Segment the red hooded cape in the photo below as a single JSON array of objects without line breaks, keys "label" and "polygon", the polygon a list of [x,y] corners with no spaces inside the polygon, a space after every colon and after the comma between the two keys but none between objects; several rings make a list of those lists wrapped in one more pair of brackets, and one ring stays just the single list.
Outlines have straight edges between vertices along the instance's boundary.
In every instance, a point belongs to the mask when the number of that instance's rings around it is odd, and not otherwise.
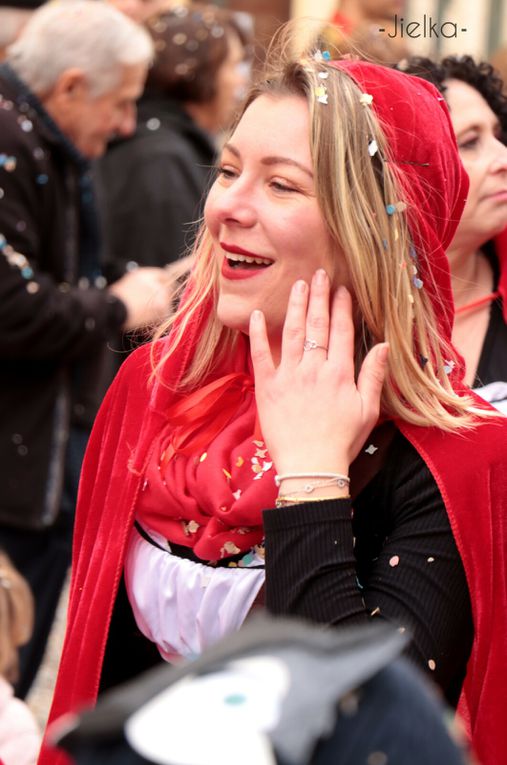
[{"label": "red hooded cape", "polygon": [[[108,628],[122,571],[126,544],[131,529],[145,461],[155,436],[166,423],[165,413],[174,396],[163,383],[149,384],[151,368],[148,346],[130,356],[109,391],[97,419],[86,455],[80,487],[75,533],[73,570],[67,630],[50,720],[94,703],[98,691]],[[474,640],[460,704],[473,743],[482,765],[497,765],[507,749],[505,710],[507,706],[507,475],[507,423],[497,418],[479,426],[471,433],[459,435],[397,422],[397,426],[420,453],[440,488],[467,577],[474,620]],[[444,250],[451,241],[465,201],[467,181],[457,155],[453,133],[444,103],[435,89],[422,80],[373,65],[352,61],[339,63],[373,100],[372,105],[387,131],[393,161],[402,173],[407,198],[414,242],[419,256],[419,272],[438,309],[442,336],[451,337],[453,309],[449,272]],[[174,385],[186,367],[211,306],[206,305],[187,330],[183,347],[164,368],[164,377]],[[69,760],[44,747],[39,765],[62,765]]]}]

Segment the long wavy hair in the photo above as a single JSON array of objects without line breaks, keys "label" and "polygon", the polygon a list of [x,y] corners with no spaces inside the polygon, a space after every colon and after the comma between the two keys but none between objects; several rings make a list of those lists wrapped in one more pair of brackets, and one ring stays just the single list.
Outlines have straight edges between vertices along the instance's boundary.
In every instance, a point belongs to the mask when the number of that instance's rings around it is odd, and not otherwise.
[{"label": "long wavy hair", "polygon": [[[375,112],[360,105],[360,88],[346,72],[309,55],[296,61],[288,55],[268,64],[261,81],[252,87],[236,124],[254,100],[265,94],[277,98],[296,95],[306,100],[310,114],[311,128],[310,141],[318,203],[339,257],[346,259],[356,310],[356,369],[360,366],[367,352],[376,343],[387,340],[390,345],[389,368],[383,391],[381,405],[383,415],[423,426],[434,426],[450,431],[473,426],[481,414],[470,395],[458,396],[449,379],[449,365],[460,364],[455,350],[440,330],[434,302],[425,289],[414,289],[411,233],[405,215],[397,215],[395,225],[386,208],[391,200],[404,200],[403,187],[394,164],[389,161],[389,146]],[[155,340],[172,331],[161,358],[154,358],[156,376],[184,338],[189,324],[209,302],[216,308],[219,273],[210,235],[203,223],[194,248],[195,265],[178,311],[157,329]],[[197,388],[233,350],[238,333],[223,326],[212,309],[179,387],[180,392]],[[327,106],[323,109],[316,103],[315,90],[321,83],[320,72],[326,72]],[[365,150],[365,135],[377,142],[378,152],[372,157]]]}]

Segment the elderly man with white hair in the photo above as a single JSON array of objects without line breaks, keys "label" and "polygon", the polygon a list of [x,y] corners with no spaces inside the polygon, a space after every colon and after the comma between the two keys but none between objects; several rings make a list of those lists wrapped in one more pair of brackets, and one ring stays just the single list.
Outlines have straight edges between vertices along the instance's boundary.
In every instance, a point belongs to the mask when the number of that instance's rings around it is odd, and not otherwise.
[{"label": "elderly man with white hair", "polygon": [[107,3],[68,0],[49,4],[34,13],[18,40],[8,50],[6,62],[0,66],[0,368],[0,463],[2,467],[2,490],[0,494],[0,543],[29,582],[36,596],[36,627],[33,640],[23,654],[18,693],[25,696],[39,665],[70,560],[73,511],[81,460],[94,414],[106,342],[121,330],[142,326],[157,320],[170,304],[170,282],[162,269],[136,269],[108,287],[100,275],[99,252],[89,161],[101,155],[114,135],[128,136],[135,129],[136,105],[152,55],[152,43],[144,30]]}]

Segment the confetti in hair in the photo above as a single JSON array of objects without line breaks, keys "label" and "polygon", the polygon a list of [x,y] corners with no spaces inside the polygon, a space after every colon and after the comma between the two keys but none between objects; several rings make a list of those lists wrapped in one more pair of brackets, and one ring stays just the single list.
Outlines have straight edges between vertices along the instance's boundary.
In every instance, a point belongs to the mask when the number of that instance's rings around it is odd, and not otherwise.
[{"label": "confetti in hair", "polygon": [[373,139],[369,142],[368,147],[368,152],[371,158],[377,154],[378,150],[378,145],[375,139]]},{"label": "confetti in hair", "polygon": [[373,101],[373,97],[371,94],[363,93],[360,96],[359,100],[360,104],[365,106],[369,106],[371,105]]},{"label": "confetti in hair", "polygon": [[313,57],[314,61],[318,63],[327,62],[331,61],[331,56],[330,52],[326,50],[324,51],[317,50],[314,54]]},{"label": "confetti in hair", "polygon": [[389,203],[386,207],[386,211],[389,216],[393,215],[397,212],[403,212],[407,209],[407,205],[404,201],[400,201],[395,203]]},{"label": "confetti in hair", "polygon": [[323,85],[319,85],[315,90],[316,100],[320,103],[327,105],[328,103],[328,97],[327,88]]}]

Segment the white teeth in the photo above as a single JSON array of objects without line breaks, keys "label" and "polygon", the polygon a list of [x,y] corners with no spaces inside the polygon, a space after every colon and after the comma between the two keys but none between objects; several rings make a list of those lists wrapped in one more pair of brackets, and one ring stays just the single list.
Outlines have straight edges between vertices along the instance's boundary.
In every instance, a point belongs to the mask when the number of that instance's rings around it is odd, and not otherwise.
[{"label": "white teeth", "polygon": [[231,253],[227,252],[227,259],[234,262],[243,262],[251,264],[266,265],[271,265],[272,261],[268,259],[257,257],[252,257],[239,254],[235,253]]}]

